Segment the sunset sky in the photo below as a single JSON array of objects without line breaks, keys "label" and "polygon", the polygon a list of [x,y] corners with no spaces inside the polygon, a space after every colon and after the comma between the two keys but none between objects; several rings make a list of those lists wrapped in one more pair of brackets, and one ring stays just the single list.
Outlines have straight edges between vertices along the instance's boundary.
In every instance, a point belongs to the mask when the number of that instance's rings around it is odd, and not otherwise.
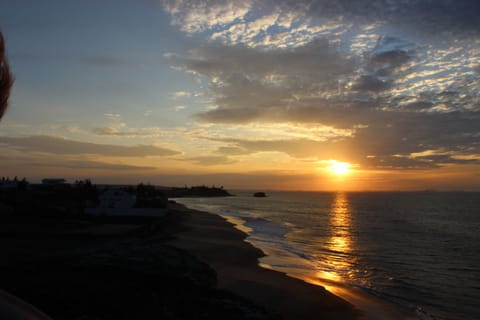
[{"label": "sunset sky", "polygon": [[335,0],[285,1],[79,0],[1,0],[0,5],[0,29],[4,34],[10,63],[16,79],[9,109],[0,123],[0,175],[24,177],[34,182],[46,177],[65,178],[69,180],[90,178],[96,183],[137,183],[141,181],[170,186],[213,184],[228,188],[318,190],[480,190],[480,2],[476,0]]}]

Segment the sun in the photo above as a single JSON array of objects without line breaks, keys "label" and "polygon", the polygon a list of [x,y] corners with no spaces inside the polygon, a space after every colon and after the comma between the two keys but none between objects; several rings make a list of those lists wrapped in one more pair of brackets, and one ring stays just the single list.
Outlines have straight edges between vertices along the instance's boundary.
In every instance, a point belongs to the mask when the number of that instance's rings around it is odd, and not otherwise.
[{"label": "sun", "polygon": [[341,162],[334,160],[330,160],[330,165],[328,168],[329,171],[336,175],[345,175],[349,173],[351,165],[349,163],[345,162]]}]

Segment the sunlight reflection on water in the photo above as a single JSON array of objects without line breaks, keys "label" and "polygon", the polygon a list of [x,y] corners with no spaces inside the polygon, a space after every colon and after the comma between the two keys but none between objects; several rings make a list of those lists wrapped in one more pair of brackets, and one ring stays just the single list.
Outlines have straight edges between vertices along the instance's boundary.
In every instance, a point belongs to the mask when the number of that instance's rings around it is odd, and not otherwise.
[{"label": "sunlight reflection on water", "polygon": [[[426,310],[420,317],[427,320],[426,313],[450,319],[480,319],[476,293],[478,292],[478,263],[480,219],[478,214],[480,206],[478,193],[456,192],[441,193],[429,192],[371,192],[349,193],[309,192],[271,192],[268,198],[253,199],[250,192],[233,198],[203,199],[182,199],[186,204],[196,206],[200,209],[238,218],[231,221],[249,228],[247,241],[264,251],[267,256],[259,259],[260,265],[324,287],[364,310],[377,310],[365,303],[372,300],[370,293],[394,302],[409,310],[417,310],[418,305]],[[384,319],[394,318],[384,314],[369,318]]]},{"label": "sunlight reflection on water", "polygon": [[352,223],[351,210],[346,193],[340,192],[335,194],[330,210],[328,226],[329,236],[324,248],[332,253],[322,256],[322,263],[329,267],[318,272],[317,277],[328,280],[335,281],[339,281],[348,280],[344,277],[350,278],[354,275],[350,272],[355,261],[351,261],[353,258],[348,255],[353,251],[354,241],[352,234]]}]

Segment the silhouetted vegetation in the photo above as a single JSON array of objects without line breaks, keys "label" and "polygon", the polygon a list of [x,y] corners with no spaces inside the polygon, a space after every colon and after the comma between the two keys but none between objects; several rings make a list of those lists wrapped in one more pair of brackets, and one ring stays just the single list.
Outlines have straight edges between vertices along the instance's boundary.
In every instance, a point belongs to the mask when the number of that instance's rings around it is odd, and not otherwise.
[{"label": "silhouetted vegetation", "polygon": [[217,197],[234,196],[222,187],[218,187],[212,186],[213,187],[201,186],[193,186],[189,188],[186,186],[183,188],[174,188],[165,191],[169,198],[190,197]]},{"label": "silhouetted vegetation", "polygon": [[19,180],[15,177],[14,179],[2,178],[0,193],[0,202],[4,211],[12,214],[26,216],[60,216],[77,215],[82,213],[84,208],[90,206],[96,206],[98,203],[98,194],[96,186],[92,184],[89,179],[76,181],[72,184],[47,185],[37,184],[29,184],[26,179]]},{"label": "silhouetted vegetation", "polygon": [[140,183],[136,188],[135,192],[136,196],[136,200],[135,207],[138,208],[166,208],[168,204],[168,199],[165,193],[157,189],[153,185]]}]

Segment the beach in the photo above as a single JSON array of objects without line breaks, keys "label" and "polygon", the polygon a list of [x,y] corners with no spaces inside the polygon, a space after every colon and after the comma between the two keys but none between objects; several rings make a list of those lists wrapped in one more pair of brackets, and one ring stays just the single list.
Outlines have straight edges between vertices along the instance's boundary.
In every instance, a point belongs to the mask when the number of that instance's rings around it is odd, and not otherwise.
[{"label": "beach", "polygon": [[[218,215],[192,210],[177,204],[174,208],[182,213],[184,217],[182,222],[186,229],[178,233],[171,243],[175,246],[186,250],[212,266],[217,273],[219,287],[245,297],[266,308],[270,313],[279,315],[284,319],[390,319],[394,320],[407,319],[416,319],[415,315],[395,305],[365,293],[360,290],[326,282],[321,283],[308,279],[297,279],[290,277],[283,273],[259,267],[258,258],[264,256],[263,252],[244,241],[246,234],[238,229],[234,229],[232,224]],[[343,298],[342,299],[326,290],[325,287]]]},{"label": "beach", "polygon": [[[171,203],[169,216],[163,218],[129,219],[125,217],[86,219],[82,216],[63,218],[5,217],[0,229],[1,249],[6,258],[0,264],[0,281],[2,289],[30,303],[55,319],[192,319],[210,319],[215,318],[248,319],[412,319],[403,310],[359,292],[350,302],[333,294],[320,285],[308,283],[303,279],[296,279],[283,273],[260,267],[258,259],[265,254],[245,241],[246,234],[218,215],[193,210],[176,203]],[[347,288],[342,288],[347,292],[354,292]]]},{"label": "beach", "polygon": [[479,244],[478,193],[450,192],[442,193],[422,192],[306,192],[270,191],[267,198],[252,198],[253,191],[238,191],[233,198],[183,198],[175,200],[192,209],[212,213],[226,219],[246,234],[245,241],[262,251],[265,255],[258,258],[258,265],[326,288],[330,292],[349,302],[364,313],[364,319],[478,319],[480,315],[478,305],[478,256]]},{"label": "beach", "polygon": [[264,254],[260,251],[244,241],[246,235],[242,232],[233,228],[233,226],[221,217],[208,213],[190,210],[185,208],[177,207],[185,216],[184,224],[188,229],[180,232],[172,242],[174,246],[187,250],[212,266],[218,276],[218,286],[250,299],[256,303],[267,308],[269,312],[280,315],[284,319],[356,319],[361,314],[352,305],[331,294],[322,287],[309,284],[299,280],[288,277],[281,273],[259,267],[257,259]]},{"label": "beach", "polygon": [[[4,257],[0,262],[0,289],[21,299],[34,306],[55,320],[152,319],[215,319],[219,318],[268,320],[274,318],[261,307],[242,297],[217,288],[217,276],[215,270],[188,252],[167,243],[182,229],[181,216],[175,211],[166,217],[158,218],[99,217],[95,218],[82,216],[56,217],[45,217],[2,215],[0,227],[0,251]],[[0,300],[0,318],[7,319],[12,315],[1,313],[9,308],[2,308]]]}]

